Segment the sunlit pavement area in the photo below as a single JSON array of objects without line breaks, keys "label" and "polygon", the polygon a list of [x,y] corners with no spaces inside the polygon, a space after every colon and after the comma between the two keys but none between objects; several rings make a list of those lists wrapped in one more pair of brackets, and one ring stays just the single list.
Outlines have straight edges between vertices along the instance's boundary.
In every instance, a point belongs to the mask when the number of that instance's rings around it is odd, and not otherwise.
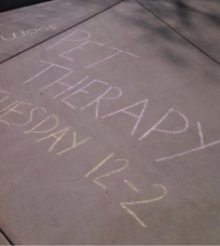
[{"label": "sunlit pavement area", "polygon": [[219,194],[220,178],[220,44],[220,0],[83,0],[53,0],[0,12],[0,220],[0,244],[51,245],[63,244],[68,245],[201,245],[220,244],[220,198]]}]

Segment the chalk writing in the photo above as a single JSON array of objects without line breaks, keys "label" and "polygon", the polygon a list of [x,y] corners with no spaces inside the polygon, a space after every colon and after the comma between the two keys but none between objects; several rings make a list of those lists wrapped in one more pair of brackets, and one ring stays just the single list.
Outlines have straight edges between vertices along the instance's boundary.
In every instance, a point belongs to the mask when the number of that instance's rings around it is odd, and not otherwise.
[{"label": "chalk writing", "polygon": [[30,114],[28,120],[24,122],[19,124],[20,123],[12,123],[12,125],[17,126],[25,126],[32,122],[33,120],[33,119],[35,112],[39,111],[43,111],[41,112],[45,113],[47,112],[45,108],[41,107],[33,107],[35,108],[31,109]]},{"label": "chalk writing", "polygon": [[[53,96],[53,99],[57,99],[55,98],[59,97],[73,89],[79,85],[81,85],[84,81],[88,79],[89,76],[85,76],[85,77],[76,83],[72,85],[70,85],[64,82],[59,82],[59,84],[63,85],[66,89],[63,90],[57,94]],[[67,105],[71,107],[69,103],[68,105],[68,102],[65,102],[65,98],[66,97],[62,98],[62,102],[66,103]]]},{"label": "chalk writing", "polygon": [[[0,110],[0,122],[8,126],[26,127],[28,128],[23,130],[23,134],[33,134],[41,137],[34,142],[38,143],[44,141],[50,140],[52,142],[48,149],[48,152],[52,152],[59,142],[66,140],[64,139],[71,131],[73,138],[72,143],[63,149],[57,151],[57,156],[62,155],[81,146],[93,138],[91,137],[87,137],[78,141],[78,132],[72,129],[72,126],[65,127],[59,130],[60,121],[58,117],[54,114],[49,115],[46,109],[42,107],[34,107],[31,103],[17,100],[14,101]],[[41,112],[43,113],[45,118],[36,123],[30,127],[28,127],[32,122],[33,124],[34,115]],[[7,100],[10,93],[0,90],[0,92],[6,95],[0,102]],[[15,116],[19,116],[19,122],[15,121]],[[28,114],[26,111],[27,109],[23,107],[28,106]],[[62,147],[65,143],[63,141]]]},{"label": "chalk writing", "polygon": [[0,94],[1,92],[4,96],[4,97],[0,99],[0,103],[1,103],[8,99],[10,94],[9,92],[2,90],[0,90]]},{"label": "chalk writing", "polygon": [[[31,129],[24,131],[24,133],[29,134],[29,133],[33,133],[42,134],[47,133],[54,130],[58,127],[59,123],[59,120],[57,116],[53,114],[48,116],[47,117],[32,127]],[[49,128],[45,129],[40,129],[40,127],[45,128],[41,126],[50,125],[49,123],[51,123],[52,121],[52,127],[50,126]]]},{"label": "chalk writing", "polygon": [[75,130],[73,133],[73,142],[71,146],[67,148],[62,150],[63,151],[58,152],[57,155],[62,155],[67,152],[72,151],[70,150],[75,149],[79,146],[83,144],[84,144],[89,141],[92,137],[88,137],[80,141],[78,141],[77,137],[77,133]]},{"label": "chalk writing", "polygon": [[[76,107],[72,104],[70,103],[69,99],[70,99],[75,96],[75,95],[79,93],[83,93],[88,95],[89,93],[90,92],[86,89],[88,88],[95,84],[104,85],[104,86],[108,84],[108,83],[105,82],[100,80],[94,79],[96,80],[93,80],[84,86],[78,89],[67,96],[61,99],[63,103],[67,104],[69,106],[74,109],[76,109]],[[78,82],[81,83],[81,82],[82,81]]]},{"label": "chalk writing", "polygon": [[[61,77],[58,73],[58,78],[54,80],[50,83],[44,86],[39,89],[40,91],[44,90],[53,85],[57,83],[59,83],[71,74],[73,73],[73,70],[71,69],[60,65],[45,61],[40,61],[43,63],[48,65],[48,66],[38,73],[24,81],[23,84],[27,84],[31,82],[34,83],[38,82],[40,80],[45,80],[43,76],[47,75],[47,73],[50,73],[54,71],[54,69],[59,69],[59,72],[63,72],[62,73]],[[66,84],[60,83],[63,85],[67,86]],[[64,71],[64,75],[63,73]],[[37,79],[39,80],[36,80]],[[48,83],[48,80],[47,81]]]},{"label": "chalk writing", "polygon": [[200,151],[201,150],[205,150],[203,149],[209,148],[218,144],[220,144],[220,139],[214,141],[209,143],[204,144],[204,135],[203,135],[201,123],[198,120],[197,125],[199,138],[200,142],[200,146],[195,148],[190,149],[190,150],[175,154],[169,156],[163,157],[156,159],[156,162],[159,162],[168,160],[180,157],[191,154],[191,153]]},{"label": "chalk writing", "polygon": [[138,56],[130,52],[124,51],[120,49],[113,47],[108,47],[113,50],[114,50],[113,54],[110,55],[100,60],[86,66],[86,69],[91,68],[106,61],[111,59],[121,54],[130,56],[136,58],[138,58]]},{"label": "chalk writing", "polygon": [[19,106],[23,105],[27,104],[25,105],[30,105],[30,103],[26,102],[19,101],[15,101],[15,103],[14,103],[7,108],[7,110],[5,110],[5,112],[0,115],[0,121],[6,124],[6,125],[10,125],[10,123],[6,120],[4,120],[4,116],[5,117],[10,114],[13,113],[19,114],[21,115],[24,113],[16,108],[19,108]]},{"label": "chalk writing", "polygon": [[[119,86],[112,86],[109,82],[96,78],[91,78],[89,74],[84,74],[81,79],[77,79],[73,76],[76,71],[72,67],[73,65],[82,66],[83,71],[89,73],[89,70],[99,65],[118,57],[135,59],[139,57],[131,52],[107,45],[101,42],[93,40],[91,33],[83,30],[77,30],[48,47],[48,49],[51,49],[67,41],[71,47],[59,54],[59,58],[64,64],[71,63],[70,67],[58,64],[54,62],[42,60],[40,62],[47,66],[21,83],[24,85],[34,85],[38,86],[38,91],[45,91],[47,92],[57,86],[60,90],[52,95],[53,100],[58,100],[70,110],[77,110],[80,112],[93,107],[95,120],[100,119],[106,121],[110,118],[121,116],[130,117],[132,126],[129,129],[129,134],[137,137],[139,145],[153,133],[169,135],[171,137],[175,134],[184,134],[190,127],[189,120],[183,113],[171,107],[165,114],[163,113],[149,129],[143,129],[143,121],[147,107],[150,106],[150,101],[145,97],[134,102],[129,102],[124,105],[121,100],[119,105],[116,110],[108,112],[104,112],[102,105],[105,103],[109,104],[118,102],[124,95],[124,91]],[[0,89],[0,103],[5,106],[0,111],[0,121],[8,126],[16,126],[24,127],[23,132],[36,137],[35,142],[45,144],[48,152],[61,156],[84,145],[94,137],[79,134],[71,125],[63,126],[56,114],[49,114],[46,108],[33,106],[32,103],[16,100],[5,105],[10,96],[9,92]],[[83,176],[88,180],[91,176],[91,181],[103,190],[107,190],[107,186],[104,181],[109,177],[118,177],[128,189],[139,194],[142,194],[135,184],[129,180],[121,177],[122,172],[129,167],[129,160],[126,158],[115,158],[116,153],[111,153],[106,156],[96,165]],[[145,205],[157,202],[165,198],[168,192],[166,187],[161,184],[153,184],[152,187],[160,192],[160,195],[156,195],[148,199],[132,199],[133,201],[124,201],[120,202],[121,208],[137,222],[142,228],[147,228],[145,220],[139,216],[135,210],[141,205]],[[220,144],[220,139],[206,144],[201,124],[198,120],[197,125],[199,146],[186,151],[155,159],[160,162],[184,156]],[[77,64],[77,59],[82,52],[101,51],[105,49],[105,55],[101,52],[101,57],[92,57],[92,61],[85,60]],[[13,33],[11,37],[2,37],[6,41],[12,40],[27,35],[31,35],[39,32],[35,30],[20,31],[19,35]],[[176,116],[180,121],[175,129],[163,126],[172,116]],[[107,162],[111,168],[110,171],[101,172],[101,174],[97,174]],[[82,99],[79,106],[77,102],[77,96],[86,98],[86,103]],[[35,116],[40,113],[44,116],[39,120],[34,120]],[[29,107],[28,115],[23,112],[23,107]],[[68,83],[65,81],[74,78],[74,82]],[[71,138],[71,142],[67,144],[67,136]],[[138,130],[142,130],[141,135],[137,134]],[[12,120],[9,118],[12,114]],[[17,118],[20,119],[18,123]]]},{"label": "chalk writing", "polygon": [[[97,79],[91,79],[87,74],[78,81],[72,84],[65,83],[65,79],[73,74],[73,69],[48,61],[40,61],[48,66],[33,76],[24,81],[23,84],[42,82],[45,84],[39,88],[39,91],[43,91],[48,89],[53,86],[58,85],[62,87],[61,89],[52,96],[52,99],[60,98],[61,102],[73,110],[83,111],[93,106],[95,110],[95,119],[100,119],[98,118],[107,119],[122,114],[127,115],[135,120],[130,132],[130,136],[135,134],[144,116],[147,107],[149,103],[149,99],[144,99],[123,107],[112,112],[105,113],[100,110],[103,102],[110,103],[122,97],[124,93],[120,87],[111,86],[108,82]],[[171,107],[153,126],[138,137],[139,141],[142,141],[148,137],[151,133],[176,134],[182,134],[189,129],[189,120],[183,113]],[[85,49],[88,44],[102,45],[97,42],[90,41],[91,33],[81,30],[79,30],[54,44],[54,46],[50,46],[50,48],[60,44],[65,41],[72,42],[84,42],[71,49],[71,51],[78,49]],[[199,129],[199,134],[201,143],[199,147],[191,149],[187,151],[165,157],[157,158],[155,162],[159,162],[183,156],[218,144],[220,140],[218,140],[208,144],[204,144],[204,139],[202,134],[201,125],[198,125]],[[83,105],[78,106],[74,104],[74,98],[78,95],[86,95],[84,96],[92,95],[89,89],[96,86],[102,87],[105,89],[92,100]],[[170,115],[175,115],[184,122],[176,129],[165,129],[162,124],[172,116]],[[44,75],[51,73],[51,69],[59,70],[62,74],[58,74],[56,79],[52,81],[44,80]],[[112,55],[124,53],[119,49],[111,47],[113,50],[118,51]],[[0,102],[7,99],[8,95],[2,91],[3,97]],[[70,50],[67,51],[61,54],[65,55],[69,54]],[[60,155],[65,152],[60,151],[57,155]],[[10,106],[9,107],[13,106],[13,102]],[[106,57],[102,59],[106,60]]]},{"label": "chalk writing", "polygon": [[[98,59],[98,58],[88,64],[84,65],[83,69],[89,69],[115,58],[115,57],[119,56],[123,56],[133,58],[138,58],[138,56],[137,55],[132,53],[133,52],[126,51],[119,48],[106,45],[103,43],[98,41],[98,42],[94,40],[91,40],[92,35],[90,32],[83,30],[75,30],[75,31],[58,41],[48,47],[48,49],[50,49],[62,44],[65,42],[69,42],[74,43],[74,47],[72,47],[69,49],[62,52],[59,56],[71,62],[75,62],[75,58],[73,58],[75,52],[76,53],[77,51],[77,59],[79,56],[79,52],[85,51],[87,52],[91,50],[91,49],[95,49],[95,54],[97,54],[99,49],[101,50],[105,49],[109,53],[110,51],[110,54],[104,57]],[[80,44],[77,43],[80,42]]]},{"label": "chalk writing", "polygon": [[93,173],[96,171],[102,166],[110,159],[114,156],[114,153],[111,153],[106,157],[91,170],[86,174],[85,173],[85,178],[87,178]]},{"label": "chalk writing", "polygon": [[139,189],[130,181],[126,179],[123,180],[126,185],[127,183],[127,186],[131,189],[136,192],[139,192]]},{"label": "chalk writing", "polygon": [[12,41],[18,39],[24,38],[25,36],[29,36],[34,35],[38,33],[46,32],[54,30],[55,30],[58,28],[54,25],[50,24],[46,26],[42,26],[38,28],[29,29],[25,30],[21,30],[5,35],[1,34],[0,37],[1,40],[6,41]]},{"label": "chalk writing", "polygon": [[[55,85],[59,85],[60,91],[53,95],[52,99],[60,98],[61,102],[73,110],[83,111],[91,107],[95,107],[95,119],[100,119],[98,118],[107,119],[122,114],[127,115],[135,120],[133,125],[130,131],[130,135],[135,135],[136,132],[144,116],[147,107],[149,103],[149,99],[144,99],[123,107],[112,112],[106,113],[101,111],[101,106],[103,102],[110,103],[122,97],[124,93],[120,87],[111,86],[108,82],[97,79],[92,79],[87,75],[78,81],[72,84],[65,83],[65,79],[73,74],[73,69],[48,61],[40,61],[48,66],[22,83],[25,84],[44,81],[44,85],[39,88],[39,91],[43,91],[48,89]],[[83,30],[77,30],[53,44],[48,48],[50,49],[65,42],[71,42],[75,46],[61,53],[60,56],[74,63],[74,59],[69,56],[72,52],[87,49],[92,46],[105,47],[113,52],[111,55],[102,58],[84,67],[84,69],[91,68],[116,56],[117,55],[126,55],[130,57],[137,58],[138,56],[126,51],[113,47],[107,46],[104,44],[90,39],[93,37],[90,32]],[[154,133],[173,134],[182,134],[189,129],[189,120],[183,113],[171,107],[153,126],[138,137],[139,141],[142,141],[147,138],[150,134]],[[200,146],[189,150],[165,157],[157,158],[155,162],[159,162],[179,157],[208,148],[220,143],[220,139],[204,145],[204,139],[200,123],[198,123],[198,130],[200,141]],[[77,95],[83,95],[85,96],[92,95],[89,89],[98,85],[101,87],[106,88],[101,93],[92,100],[83,105],[78,106],[73,102]],[[183,123],[176,129],[164,129],[163,124],[171,115],[175,115],[181,119]],[[47,73],[51,73],[52,68],[54,71],[58,70],[63,73],[56,76],[58,77],[52,81],[45,80],[44,77]],[[3,92],[4,96],[0,102],[7,99],[8,95]],[[59,156],[66,151],[64,150],[57,153]],[[13,103],[9,106],[9,108],[14,105]],[[41,141],[46,140],[45,136]],[[3,121],[3,116],[0,120]]]},{"label": "chalk writing", "polygon": [[120,163],[121,162],[124,164],[121,167],[114,170],[106,173],[94,178],[93,181],[95,183],[103,189],[106,189],[106,186],[102,183],[99,181],[102,179],[113,175],[117,173],[121,172],[127,168],[129,164],[129,160],[125,159],[117,159],[115,160],[116,164],[118,162]]},{"label": "chalk writing", "polygon": [[[59,156],[69,152],[85,144],[93,138],[91,137],[79,137],[77,132],[70,126],[61,127],[59,118],[54,114],[49,114],[45,108],[33,106],[30,102],[21,101],[17,100],[11,101],[9,92],[0,89],[0,105],[4,105],[0,110],[0,122],[1,122],[8,126],[17,126],[26,127],[22,131],[26,134],[32,134],[37,136],[36,143],[40,143],[44,142],[48,144],[47,152],[53,152]],[[105,178],[113,176],[122,172],[129,166],[129,160],[125,158],[115,158],[115,153],[110,153],[94,167],[83,176],[87,178],[93,175],[92,182],[100,187],[102,189],[106,191],[107,187],[103,182]],[[170,134],[178,134],[186,131],[189,126],[189,121],[185,115],[171,108],[167,112],[164,116],[157,121],[152,128],[144,133],[140,138],[146,138],[150,133],[155,132]],[[149,199],[120,202],[120,206],[142,227],[147,229],[147,226],[143,219],[134,211],[134,207],[153,203],[162,200],[167,194],[167,188],[161,184],[153,184],[152,187],[162,189],[162,194]],[[220,143],[220,139],[206,144],[201,124],[198,120],[197,125],[199,143],[199,147],[193,148],[187,151],[157,159],[156,161],[159,162],[183,156],[197,151],[202,150]],[[138,125],[148,104],[148,100],[146,99],[108,114],[109,115],[104,115],[110,117],[110,114],[115,115],[119,113],[123,113],[136,118],[135,126]],[[121,95],[121,90],[116,87],[110,87],[95,100],[91,101],[87,106],[95,105],[99,108],[99,103],[101,99],[106,100],[110,100]],[[183,121],[181,128],[174,130],[161,128],[162,124],[168,117],[172,113],[176,115]],[[94,174],[105,164],[110,161],[116,165],[120,165],[120,166],[110,171],[98,175]],[[125,185],[126,184],[129,189],[137,193],[141,194],[140,190],[131,181],[121,178]],[[88,94],[87,88],[91,86],[91,82],[96,83],[92,80],[87,84],[74,92]],[[71,133],[72,137],[72,141],[71,144],[66,144],[65,136],[70,136]],[[141,106],[141,110],[139,110],[139,114],[132,112],[137,106]],[[106,96],[110,90],[117,93],[111,97]],[[34,116],[40,113],[44,115],[40,121]],[[101,81],[101,84],[107,85],[107,83]],[[4,104],[8,101],[8,105]]]},{"label": "chalk writing", "polygon": [[167,194],[167,189],[164,185],[158,184],[153,184],[154,188],[155,187],[161,188],[163,193],[159,196],[154,198],[143,200],[134,201],[128,202],[121,202],[120,204],[123,209],[137,221],[139,225],[145,228],[148,226],[137,216],[137,215],[130,207],[138,205],[140,205],[152,203],[160,200],[164,198]]},{"label": "chalk writing", "polygon": [[[95,104],[95,118],[98,119],[100,114],[99,115],[100,104],[102,100],[114,100],[120,98],[122,94],[122,90],[119,87],[115,87],[111,86],[107,88],[106,91],[99,96],[94,100],[89,103],[80,109],[83,110]],[[112,97],[108,96],[107,98],[107,95],[111,93],[111,95],[112,93],[113,95],[112,91],[116,92],[116,95],[112,96],[114,95],[110,96]]]},{"label": "chalk writing", "polygon": [[39,92],[40,91],[44,90],[57,83],[59,83],[62,85],[69,87],[68,86],[68,85],[64,83],[61,83],[60,82],[69,76],[73,73],[73,70],[69,68],[62,66],[61,66],[57,64],[51,63],[52,62],[40,61],[49,65],[49,68],[55,67],[56,69],[56,67],[61,69],[68,72],[66,72],[66,73],[54,81],[51,81],[53,82],[49,84],[44,86],[45,87],[40,88]]},{"label": "chalk writing", "polygon": [[69,42],[81,42],[87,40],[89,40],[91,37],[91,33],[87,32],[88,31],[78,29],[78,30],[73,31],[71,34],[54,43],[47,48],[48,49],[54,48],[55,47],[60,44],[61,44],[66,41]]},{"label": "chalk writing", "polygon": [[70,127],[66,127],[62,129],[55,132],[51,133],[48,135],[36,140],[37,143],[51,138],[55,140],[50,147],[49,146],[48,152],[51,152],[57,144],[58,143],[61,141],[68,131],[69,131]]},{"label": "chalk writing", "polygon": [[[148,99],[144,99],[146,100],[143,100],[128,106],[124,108],[120,109],[116,111],[103,116],[101,117],[104,118],[109,117],[115,115],[119,113],[123,113],[136,119],[136,121],[132,129],[131,134],[132,135],[134,134],[142,118],[148,103]],[[133,107],[140,106],[138,105],[142,105],[142,109],[141,109],[139,114],[134,113],[128,110],[135,108]]]},{"label": "chalk writing", "polygon": [[26,35],[24,31],[22,30],[18,33],[14,33],[16,32],[12,33],[12,36],[7,37],[2,35],[0,36],[3,41],[11,41],[15,39],[22,38]]},{"label": "chalk writing", "polygon": [[[138,205],[146,204],[155,202],[160,200],[164,198],[167,194],[167,189],[164,185],[158,184],[153,184],[153,187],[161,188],[163,192],[162,195],[158,196],[154,198],[142,200],[127,202],[120,202],[121,207],[126,210],[126,212],[134,218],[139,224],[141,226],[145,228],[147,227],[140,217],[137,216],[137,215],[130,207]],[[127,168],[129,164],[129,160],[127,159],[115,159],[115,162],[122,162],[123,164],[121,167],[114,170],[101,175],[92,179],[94,183],[98,185],[101,188],[105,190],[107,189],[106,185],[103,184],[100,180],[115,174],[121,172]],[[93,168],[88,172],[86,174],[84,177],[87,178],[97,171],[107,162],[113,158],[115,154],[114,153],[110,153]],[[138,188],[130,181],[126,179],[123,179],[124,183],[128,186],[129,189],[131,189],[136,192],[139,192]]]},{"label": "chalk writing", "polygon": [[86,41],[81,44],[62,53],[59,56],[64,58],[72,62],[75,60],[67,55],[70,54],[77,50],[83,50],[84,48],[84,46],[91,45],[91,44],[99,46],[104,46],[104,44],[102,43],[91,41]]},{"label": "chalk writing", "polygon": [[[189,122],[186,116],[180,112],[177,111],[172,108],[155,124],[155,125],[146,132],[140,137],[139,138],[140,141],[147,137],[149,134],[155,131],[155,132],[159,132],[169,134],[177,134],[185,132],[188,128],[189,126]],[[181,117],[184,121],[184,127],[179,130],[168,130],[160,128],[159,127],[168,116],[168,115],[172,113],[175,113]]]}]

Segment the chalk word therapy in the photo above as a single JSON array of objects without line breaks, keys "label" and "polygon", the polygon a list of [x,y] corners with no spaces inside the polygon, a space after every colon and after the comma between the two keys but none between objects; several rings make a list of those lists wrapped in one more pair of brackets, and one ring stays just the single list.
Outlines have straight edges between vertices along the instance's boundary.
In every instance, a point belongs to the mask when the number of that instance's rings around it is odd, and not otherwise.
[{"label": "chalk word therapy", "polygon": [[[117,116],[121,117],[121,114],[130,119],[131,127],[128,131],[130,135],[136,137],[141,142],[146,141],[151,134],[169,135],[171,137],[177,134],[179,135],[184,134],[191,130],[190,122],[186,115],[174,107],[168,108],[166,112],[162,113],[160,118],[148,129],[142,131],[141,135],[137,135],[143,127],[150,101],[147,97],[136,101],[121,105],[121,99],[126,98],[126,94],[121,87],[112,85],[108,81],[104,81],[98,78],[93,78],[87,74],[87,70],[94,68],[102,64],[106,64],[120,56],[132,62],[139,57],[132,52],[116,47],[112,47],[93,39],[90,32],[83,30],[76,30],[65,37],[50,45],[46,50],[50,51],[58,46],[65,46],[68,42],[68,50],[62,51],[62,53],[58,54],[59,58],[64,59],[70,63],[70,66],[60,64],[56,61],[50,61],[40,60],[40,64],[44,66],[40,71],[21,82],[24,85],[34,86],[40,92],[48,94],[52,100],[58,100],[72,111],[76,111],[83,112],[89,110],[93,111],[95,120],[100,119],[106,121],[111,118],[117,119]],[[181,157],[210,148],[220,143],[220,139],[209,142],[204,141],[204,136],[201,122],[197,121],[194,125],[196,126],[196,131],[198,135],[199,143],[195,146],[185,150],[180,150],[180,153],[169,154],[163,157],[157,158],[155,162],[162,162]],[[77,61],[83,53],[91,51],[95,47],[96,51],[100,49],[105,51],[103,56],[95,57],[93,61],[83,63],[81,69],[86,73],[76,80],[75,75],[76,72],[71,64],[77,64]],[[174,116],[179,119],[175,129],[169,129],[164,127],[164,123]],[[114,104],[120,101],[118,109],[106,112],[103,110],[104,106]],[[52,72],[54,75],[51,80],[49,76]],[[65,80],[72,81],[71,84]],[[106,55],[106,51],[111,53]],[[87,59],[83,55],[81,58]],[[83,105],[81,101],[85,102]]]}]

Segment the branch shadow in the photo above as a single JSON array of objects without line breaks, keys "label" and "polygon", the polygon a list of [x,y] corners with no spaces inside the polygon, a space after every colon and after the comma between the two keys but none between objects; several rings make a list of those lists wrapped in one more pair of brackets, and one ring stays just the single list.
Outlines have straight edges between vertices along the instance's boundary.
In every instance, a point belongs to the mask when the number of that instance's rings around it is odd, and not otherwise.
[{"label": "branch shadow", "polygon": [[[220,15],[218,11],[220,8],[220,2],[217,0],[203,1],[197,2],[197,0],[192,2],[185,0],[136,0],[134,1],[126,1],[127,4],[136,4],[141,8],[136,8],[132,17],[124,11],[122,15],[118,13],[129,25],[133,26],[133,25],[144,30],[146,39],[158,46],[162,54],[175,66],[188,66],[188,59],[185,58],[184,50],[184,46],[188,46],[188,50],[190,44],[186,40],[190,40],[195,46],[199,47],[211,56],[215,60],[220,63],[220,54],[218,46],[220,39],[220,35],[218,36],[220,24]],[[149,21],[150,17],[145,19],[143,15],[148,16],[152,14],[159,17],[157,21]],[[176,33],[177,32],[186,37],[185,40]],[[174,46],[179,47],[179,49],[171,50]],[[164,41],[164,44],[170,43],[174,45],[161,45]]]}]

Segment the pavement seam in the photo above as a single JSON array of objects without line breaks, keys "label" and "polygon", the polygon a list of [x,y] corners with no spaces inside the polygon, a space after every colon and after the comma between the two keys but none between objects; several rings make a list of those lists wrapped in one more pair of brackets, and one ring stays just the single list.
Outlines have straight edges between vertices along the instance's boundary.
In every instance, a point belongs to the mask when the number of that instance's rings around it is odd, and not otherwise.
[{"label": "pavement seam", "polygon": [[0,227],[0,232],[6,241],[11,245],[15,245],[12,241],[2,229]]},{"label": "pavement seam", "polygon": [[192,46],[198,51],[200,52],[211,60],[218,65],[220,65],[220,62],[216,59],[213,57],[207,52],[201,48],[196,44],[188,38],[185,36],[171,25],[168,23],[162,18],[154,11],[151,9],[147,7],[137,0],[135,0],[138,4],[148,12],[150,13],[162,22],[173,31],[180,36]]},{"label": "pavement seam", "polygon": [[47,38],[42,41],[38,42],[38,43],[31,46],[7,58],[2,61],[0,61],[0,65],[14,58],[19,55],[24,53],[29,50],[31,50],[31,49],[41,45],[42,44],[55,37],[56,37],[61,34],[83,23],[88,21],[93,18],[105,12],[126,0],[121,0],[116,3],[115,3],[92,15],[78,22],[70,27],[68,27],[57,33]]}]

